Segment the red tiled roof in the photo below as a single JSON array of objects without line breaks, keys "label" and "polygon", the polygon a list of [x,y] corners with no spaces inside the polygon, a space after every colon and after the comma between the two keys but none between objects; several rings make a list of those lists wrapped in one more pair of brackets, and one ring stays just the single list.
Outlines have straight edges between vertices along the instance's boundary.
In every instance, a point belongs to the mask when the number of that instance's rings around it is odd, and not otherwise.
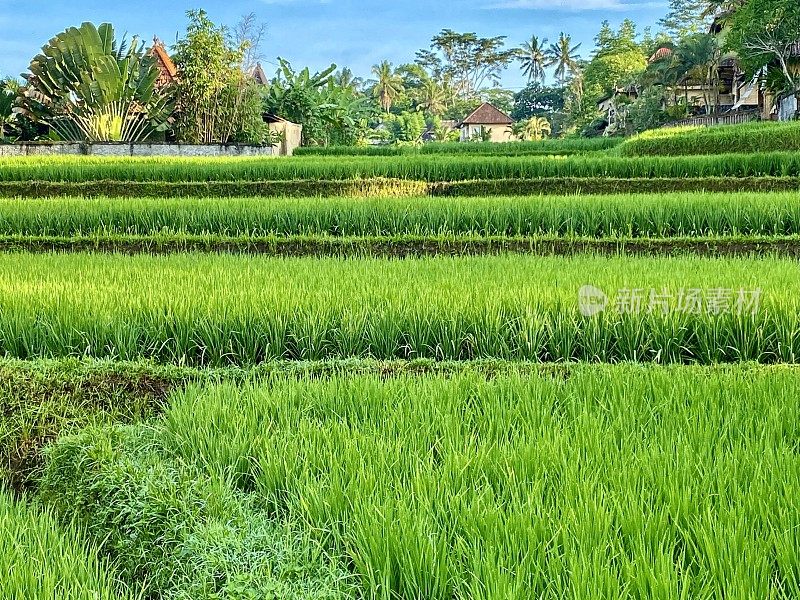
[{"label": "red tiled roof", "polygon": [[149,53],[156,58],[157,65],[161,73],[158,82],[161,85],[166,85],[173,82],[177,77],[178,71],[176,66],[169,55],[163,43],[158,37],[154,37],[153,45]]},{"label": "red tiled roof", "polygon": [[462,124],[483,125],[508,125],[513,123],[513,119],[490,103],[484,103],[462,121]]},{"label": "red tiled roof", "polygon": [[649,62],[652,63],[670,57],[673,53],[672,49],[665,47],[660,48],[650,57]]}]

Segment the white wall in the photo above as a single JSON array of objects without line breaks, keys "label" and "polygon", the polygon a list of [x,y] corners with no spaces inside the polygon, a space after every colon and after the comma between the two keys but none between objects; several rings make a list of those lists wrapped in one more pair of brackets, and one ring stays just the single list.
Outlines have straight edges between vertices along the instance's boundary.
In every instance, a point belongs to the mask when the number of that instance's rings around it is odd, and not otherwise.
[{"label": "white wall", "polygon": [[778,111],[778,120],[785,121],[793,120],[797,114],[798,106],[798,99],[794,96],[790,96],[780,101],[777,107]]}]

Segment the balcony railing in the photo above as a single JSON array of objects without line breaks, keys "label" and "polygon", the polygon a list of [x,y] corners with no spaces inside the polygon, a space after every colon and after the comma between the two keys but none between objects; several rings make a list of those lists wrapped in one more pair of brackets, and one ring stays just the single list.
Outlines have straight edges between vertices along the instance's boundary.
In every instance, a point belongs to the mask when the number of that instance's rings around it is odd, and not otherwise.
[{"label": "balcony railing", "polygon": [[684,119],[680,121],[670,123],[664,126],[666,127],[697,126],[707,127],[719,125],[731,125],[755,121],[760,119],[761,115],[759,110],[750,110],[723,114],[701,115]]}]

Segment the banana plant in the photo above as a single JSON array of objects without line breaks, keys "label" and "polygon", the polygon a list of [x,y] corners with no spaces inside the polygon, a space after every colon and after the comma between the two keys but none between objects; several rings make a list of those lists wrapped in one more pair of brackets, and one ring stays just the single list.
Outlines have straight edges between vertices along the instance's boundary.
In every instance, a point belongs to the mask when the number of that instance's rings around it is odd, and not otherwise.
[{"label": "banana plant", "polygon": [[135,37],[129,45],[124,41],[117,43],[113,26],[106,23],[98,27],[85,22],[80,28],[71,28],[54,37],[32,61],[22,91],[22,101],[16,111],[37,122],[48,125],[65,141],[144,141],[157,132],[163,132],[168,128],[173,108],[169,95],[159,90],[156,85],[159,74],[155,59],[147,54],[144,47]]},{"label": "banana plant", "polygon": [[6,139],[10,132],[10,126],[13,122],[14,118],[14,110],[16,98],[16,92],[5,82],[0,82],[0,142]]}]

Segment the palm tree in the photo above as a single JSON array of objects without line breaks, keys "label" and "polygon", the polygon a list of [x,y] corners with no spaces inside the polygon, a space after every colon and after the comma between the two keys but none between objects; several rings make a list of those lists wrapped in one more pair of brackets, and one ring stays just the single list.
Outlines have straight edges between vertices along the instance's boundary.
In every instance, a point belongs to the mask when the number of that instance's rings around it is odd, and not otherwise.
[{"label": "palm tree", "polygon": [[544,84],[546,77],[545,68],[548,66],[549,62],[545,48],[548,42],[546,38],[540,41],[538,37],[534,35],[531,39],[523,44],[519,50],[519,58],[522,68],[523,73],[527,76],[529,81],[539,81]]},{"label": "palm tree", "polygon": [[511,133],[524,140],[539,141],[549,136],[552,132],[552,128],[550,123],[546,118],[539,116],[534,116],[526,121],[520,122],[512,126]]},{"label": "palm tree", "polygon": [[375,97],[379,99],[380,104],[383,110],[388,113],[396,100],[403,92],[403,85],[402,78],[397,75],[389,61],[383,61],[381,64],[373,66],[372,71],[377,80],[373,93]]},{"label": "palm tree", "polygon": [[446,93],[440,84],[431,78],[425,78],[419,90],[419,99],[417,109],[428,113],[432,115],[441,115],[446,109]]},{"label": "palm tree", "polygon": [[574,72],[578,64],[579,56],[578,51],[581,44],[572,45],[571,36],[567,35],[561,32],[557,43],[551,44],[546,53],[548,61],[548,66],[556,66],[555,74],[559,81],[559,83],[563,88],[568,76]]},{"label": "palm tree", "polygon": [[360,77],[355,77],[352,71],[349,68],[345,67],[332,76],[332,80],[336,86],[345,89],[349,89],[355,92],[360,92],[362,89],[363,81]]},{"label": "palm tree", "polygon": [[685,94],[690,80],[698,83],[702,86],[706,113],[717,112],[719,101],[719,80],[718,69],[721,53],[719,44],[715,36],[708,34],[695,34],[685,38],[678,47],[676,51],[679,68],[683,75]]}]

